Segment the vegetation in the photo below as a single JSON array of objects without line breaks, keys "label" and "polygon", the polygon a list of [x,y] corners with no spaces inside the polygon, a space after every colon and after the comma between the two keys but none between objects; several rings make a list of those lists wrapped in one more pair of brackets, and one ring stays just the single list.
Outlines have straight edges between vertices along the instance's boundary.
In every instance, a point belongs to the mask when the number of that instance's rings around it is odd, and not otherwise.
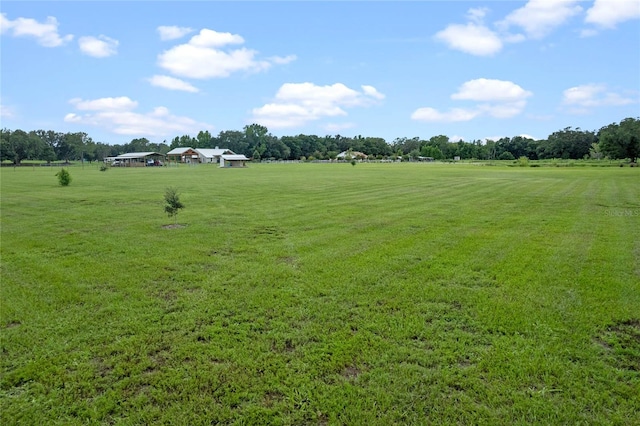
[{"label": "vegetation", "polygon": [[422,156],[442,160],[453,158],[487,160],[511,160],[525,157],[530,160],[602,158],[635,160],[639,152],[640,118],[627,118],[618,123],[613,123],[597,131],[587,131],[569,127],[553,133],[543,140],[535,140],[520,136],[502,138],[498,140],[451,141],[443,134],[426,139],[399,137],[389,143],[380,137],[357,137],[303,135],[276,137],[269,133],[267,128],[258,124],[247,125],[240,131],[222,131],[215,137],[207,131],[200,131],[196,137],[185,135],[174,138],[171,142],[153,143],[145,138],[137,138],[125,145],[110,145],[94,141],[85,133],[63,133],[41,130],[29,132],[4,129],[0,132],[0,160],[20,164],[22,160],[65,161],[78,160],[101,161],[108,156],[114,156],[128,152],[150,151],[164,153],[175,147],[212,148],[219,146],[257,160],[335,159],[338,154],[345,151],[362,152],[370,159],[392,159],[415,160]]},{"label": "vegetation", "polygon": [[[331,164],[256,164],[235,173],[213,167],[181,168],[116,168],[101,174],[96,167],[74,168],[75,185],[53,195],[50,168],[1,169],[0,401],[0,424],[372,424],[636,424],[640,403],[640,241],[637,237],[640,214],[639,169],[610,167],[517,167],[406,163],[363,163],[354,168]],[[170,185],[189,188],[188,228],[166,240],[157,194]]]},{"label": "vegetation", "polygon": [[177,222],[177,213],[186,206],[180,201],[179,195],[177,189],[172,187],[166,188],[164,197],[165,203],[164,210],[170,218],[173,217]]},{"label": "vegetation", "polygon": [[70,184],[71,180],[71,176],[68,170],[64,168],[63,168],[58,172],[56,174],[57,178],[58,176],[58,181],[61,186],[67,186]]}]

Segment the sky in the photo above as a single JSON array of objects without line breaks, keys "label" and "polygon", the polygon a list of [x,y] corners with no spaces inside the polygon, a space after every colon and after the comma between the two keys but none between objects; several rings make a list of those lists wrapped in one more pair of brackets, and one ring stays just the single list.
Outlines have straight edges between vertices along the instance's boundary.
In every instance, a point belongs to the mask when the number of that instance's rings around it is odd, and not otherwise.
[{"label": "sky", "polygon": [[453,141],[525,136],[540,139],[567,127],[595,130],[628,117],[640,117],[640,0],[418,1],[286,1],[232,2],[210,1],[2,1],[0,8],[0,116],[2,128],[87,133],[96,143],[121,144],[143,137],[157,143],[207,130],[213,135],[258,122],[276,136],[304,134],[381,137],[391,144],[394,139],[446,135]]}]

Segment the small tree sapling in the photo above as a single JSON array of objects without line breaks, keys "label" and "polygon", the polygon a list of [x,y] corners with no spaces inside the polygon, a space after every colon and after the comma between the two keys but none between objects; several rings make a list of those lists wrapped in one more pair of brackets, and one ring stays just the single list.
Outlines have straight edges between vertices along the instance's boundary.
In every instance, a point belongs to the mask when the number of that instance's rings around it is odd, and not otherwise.
[{"label": "small tree sapling", "polygon": [[185,208],[184,204],[180,201],[178,192],[176,188],[170,187],[165,190],[164,199],[166,203],[164,207],[164,211],[168,214],[168,216],[174,218],[174,223],[177,223],[177,215],[180,209]]}]

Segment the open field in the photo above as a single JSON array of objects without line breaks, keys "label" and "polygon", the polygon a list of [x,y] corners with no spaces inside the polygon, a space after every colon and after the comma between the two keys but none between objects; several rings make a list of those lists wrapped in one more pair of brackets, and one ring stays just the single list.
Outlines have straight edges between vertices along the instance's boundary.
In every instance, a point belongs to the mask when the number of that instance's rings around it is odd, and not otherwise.
[{"label": "open field", "polygon": [[[1,182],[0,424],[296,424],[640,424],[640,168],[519,168],[405,163],[401,164],[254,164],[240,171],[211,166],[97,170],[97,166],[71,167],[71,186],[58,187],[54,168],[2,168]],[[172,222],[163,212],[163,193],[167,186],[176,186],[186,207],[176,218],[183,228],[163,229]]]}]

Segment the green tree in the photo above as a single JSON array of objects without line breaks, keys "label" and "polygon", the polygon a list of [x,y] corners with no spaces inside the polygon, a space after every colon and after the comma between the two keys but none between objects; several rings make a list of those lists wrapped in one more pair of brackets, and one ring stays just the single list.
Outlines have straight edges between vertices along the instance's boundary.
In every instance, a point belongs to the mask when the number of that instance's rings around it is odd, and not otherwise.
[{"label": "green tree", "polygon": [[200,131],[195,139],[194,148],[212,148],[212,136],[209,131]]},{"label": "green tree", "polygon": [[68,186],[70,183],[72,179],[70,174],[65,168],[61,168],[61,169],[56,175],[58,178],[59,184],[62,186]]},{"label": "green tree", "polygon": [[19,165],[24,159],[28,159],[33,152],[33,140],[28,133],[19,129],[14,131],[7,130],[3,130],[2,135],[2,144],[0,147],[2,160],[8,160],[12,161],[14,165]]},{"label": "green tree", "polygon": [[599,133],[599,143],[602,153],[612,159],[620,159],[629,158],[634,164],[640,155],[640,119],[626,118],[618,124],[611,124],[601,129]]},{"label": "green tree", "polygon": [[165,203],[164,210],[170,218],[173,217],[174,219],[174,223],[177,223],[177,213],[186,206],[180,201],[179,194],[176,188],[170,187],[166,188],[164,197]]}]

